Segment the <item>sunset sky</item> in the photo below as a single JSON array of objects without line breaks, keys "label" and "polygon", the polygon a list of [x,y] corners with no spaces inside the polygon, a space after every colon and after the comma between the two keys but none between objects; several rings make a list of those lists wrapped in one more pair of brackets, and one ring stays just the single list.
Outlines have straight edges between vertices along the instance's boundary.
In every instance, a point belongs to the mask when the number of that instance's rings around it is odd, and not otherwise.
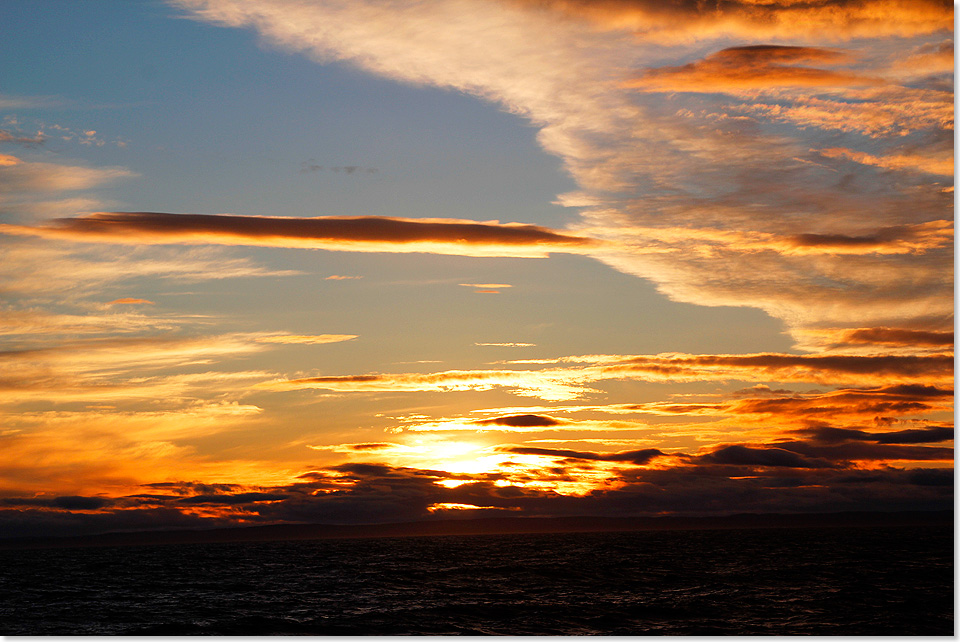
[{"label": "sunset sky", "polygon": [[949,508],[953,500],[953,5],[930,0],[428,0],[211,0],[74,2],[13,0],[0,3],[0,334],[0,536],[282,523],[372,523],[487,516],[674,515]]}]

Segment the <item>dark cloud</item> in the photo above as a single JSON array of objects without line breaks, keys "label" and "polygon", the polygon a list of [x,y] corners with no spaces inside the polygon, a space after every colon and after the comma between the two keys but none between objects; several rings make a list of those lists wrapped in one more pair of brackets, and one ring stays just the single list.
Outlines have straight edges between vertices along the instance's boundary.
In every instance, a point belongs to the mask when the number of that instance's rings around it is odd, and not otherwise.
[{"label": "dark cloud", "polygon": [[698,461],[707,463],[727,465],[799,468],[824,468],[835,467],[833,463],[823,459],[808,459],[800,456],[796,453],[780,448],[756,448],[739,445],[732,445],[722,447],[698,458]]},{"label": "dark cloud", "polygon": [[627,462],[639,465],[643,465],[655,458],[664,455],[662,451],[655,449],[649,449],[611,453],[602,453],[586,451],[581,451],[517,446],[519,447],[503,447],[499,449],[503,452],[525,455],[537,455],[551,457],[560,457],[568,459],[575,459],[593,461],[604,461]]},{"label": "dark cloud", "polygon": [[952,379],[953,359],[952,355],[800,355],[765,353],[749,355],[710,355],[648,356],[629,357],[604,367],[604,371],[611,373],[648,372],[652,374],[681,376],[710,375],[714,378],[735,378],[740,373],[754,377],[764,376],[770,379],[814,381],[835,379],[842,375],[870,376],[877,379],[920,378],[924,380]]},{"label": "dark cloud", "polygon": [[21,145],[27,147],[33,147],[44,144],[47,138],[41,134],[32,136],[16,131],[0,129],[0,143],[11,143]]},{"label": "dark cloud", "polygon": [[791,395],[795,393],[788,389],[773,389],[764,384],[758,384],[748,388],[744,388],[731,393],[731,396],[736,397],[741,397],[761,395]]},{"label": "dark cloud", "polygon": [[334,247],[345,250],[344,244],[358,247],[374,245],[373,251],[391,251],[389,246],[411,244],[446,244],[500,248],[568,249],[594,244],[591,239],[566,234],[534,225],[506,224],[446,219],[407,219],[384,217],[317,217],[311,218],[161,213],[155,212],[99,212],[80,217],[56,219],[46,227],[5,226],[8,233],[104,242],[143,244],[202,243],[237,245],[263,245],[285,247]]},{"label": "dark cloud", "polygon": [[805,441],[778,442],[778,447],[808,457],[813,457],[835,462],[860,461],[953,461],[953,448],[906,445],[900,445],[896,442],[888,443],[861,441],[849,441],[841,443],[823,444]]},{"label": "dark cloud", "polygon": [[387,443],[360,443],[358,444],[351,444],[347,447],[352,450],[359,451],[375,450],[389,448],[395,446],[395,444]]},{"label": "dark cloud", "polygon": [[860,328],[849,330],[843,333],[841,341],[848,344],[856,344],[910,346],[952,347],[954,343],[954,333],[950,331],[915,330],[899,328],[879,327],[875,328]]},{"label": "dark cloud", "polygon": [[566,423],[552,417],[532,414],[524,414],[522,415],[516,415],[499,417],[471,422],[475,425],[485,426],[492,425],[514,427],[549,427],[561,425]]},{"label": "dark cloud", "polygon": [[792,86],[842,86],[879,84],[879,80],[841,71],[795,66],[795,63],[808,62],[829,63],[843,61],[847,56],[841,52],[821,48],[769,45],[755,45],[724,49],[695,62],[680,66],[654,68],[627,82],[627,86],[652,91],[665,91],[708,92]]},{"label": "dark cloud", "polygon": [[0,505],[7,506],[21,506],[44,507],[68,510],[96,510],[115,504],[114,500],[108,498],[80,496],[60,496],[53,498],[8,498],[0,499]]},{"label": "dark cloud", "polygon": [[920,429],[909,429],[891,432],[875,433],[853,429],[846,429],[823,426],[805,429],[797,432],[807,435],[816,441],[823,443],[838,443],[846,441],[864,441],[882,444],[908,444],[935,443],[954,439],[954,428],[939,426]]},{"label": "dark cloud", "polygon": [[836,234],[801,234],[788,237],[788,241],[796,247],[805,248],[882,248],[893,244],[917,241],[922,241],[928,230],[924,224],[917,225],[903,225],[884,228],[871,235],[863,236],[852,236]]},{"label": "dark cloud", "polygon": [[[617,487],[596,489],[580,497],[515,485],[501,486],[496,475],[453,475],[440,471],[396,467],[376,462],[355,463],[304,473],[298,482],[261,493],[210,496],[210,500],[221,502],[223,517],[198,517],[170,507],[122,509],[104,507],[101,512],[36,506],[26,497],[19,505],[8,499],[0,511],[0,537],[79,534],[117,530],[152,530],[186,528],[211,528],[237,525],[234,515],[242,514],[244,523],[305,523],[352,524],[414,521],[437,518],[428,508],[441,503],[459,503],[489,508],[469,513],[475,517],[509,510],[511,514],[537,516],[636,516],[665,514],[709,516],[748,512],[802,513],[853,510],[943,510],[952,507],[952,470],[883,468],[874,471],[813,466],[809,456],[779,449],[727,446],[705,456],[688,459],[688,464],[666,469],[630,467],[623,471]],[[435,482],[455,477],[467,482],[452,489]],[[285,498],[264,502],[264,494]],[[554,472],[564,476],[566,469],[559,465]],[[579,456],[596,454],[570,451]],[[216,510],[217,504],[209,503],[209,510]],[[619,452],[618,457],[634,456]]]},{"label": "dark cloud", "polygon": [[765,414],[782,416],[864,415],[917,413],[937,409],[943,409],[952,403],[953,390],[917,384],[907,384],[868,389],[843,389],[821,394],[773,398],[745,399],[717,407],[730,414]]},{"label": "dark cloud", "polygon": [[247,492],[248,493],[228,494],[216,494],[198,495],[186,497],[177,500],[178,503],[185,504],[210,504],[233,505],[264,501],[276,501],[286,499],[290,495],[277,493]]},{"label": "dark cloud", "polygon": [[145,488],[151,488],[164,490],[168,490],[179,495],[186,495],[191,493],[206,494],[214,494],[229,493],[238,490],[243,487],[236,484],[211,484],[193,481],[176,481],[174,482],[161,482],[142,484],[141,486]]}]

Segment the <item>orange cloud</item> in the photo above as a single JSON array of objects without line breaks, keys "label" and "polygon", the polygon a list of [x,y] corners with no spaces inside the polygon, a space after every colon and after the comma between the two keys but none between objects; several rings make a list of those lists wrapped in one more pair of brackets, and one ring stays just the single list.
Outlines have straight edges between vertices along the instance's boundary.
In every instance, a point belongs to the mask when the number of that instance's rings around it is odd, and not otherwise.
[{"label": "orange cloud", "polygon": [[684,42],[701,38],[714,38],[727,36],[761,38],[786,38],[791,39],[815,37],[834,39],[860,37],[906,36],[951,30],[953,25],[952,4],[941,0],[815,0],[807,3],[790,0],[717,0],[708,4],[691,0],[667,3],[659,0],[508,0],[513,4],[536,9],[548,9],[572,18],[588,20],[601,27],[617,30],[632,30],[645,39],[663,42]]},{"label": "orange cloud", "polygon": [[107,306],[108,305],[129,305],[142,304],[155,305],[155,303],[151,301],[145,299],[133,298],[121,298],[108,302]]},{"label": "orange cloud", "polygon": [[954,335],[953,331],[945,332],[914,330],[883,327],[879,328],[860,328],[843,331],[842,340],[846,343],[861,343],[895,345],[919,345],[948,347],[954,344]]},{"label": "orange cloud", "polygon": [[348,341],[357,338],[359,335],[330,334],[315,335],[284,335],[263,336],[255,340],[260,343],[295,344],[322,344]]},{"label": "orange cloud", "polygon": [[897,61],[894,66],[894,70],[909,72],[914,74],[953,73],[955,60],[953,40],[949,39],[936,43],[927,43],[918,47],[907,56]]},{"label": "orange cloud", "polygon": [[206,337],[155,336],[151,337],[88,339],[48,347],[0,352],[0,404],[6,405],[36,402],[100,402],[122,400],[164,399],[176,406],[209,390],[237,393],[267,379],[270,373],[255,371],[214,372],[163,372],[169,369],[180,370],[189,366],[206,365],[214,360],[264,350],[257,340],[260,334],[232,334]]},{"label": "orange cloud", "polygon": [[856,348],[876,350],[879,346],[885,349],[903,349],[916,351],[931,350],[949,350],[954,344],[954,334],[952,330],[900,328],[880,326],[880,327],[842,328],[821,328],[796,330],[795,334],[804,344],[817,349]]},{"label": "orange cloud", "polygon": [[617,411],[628,409],[633,411],[660,415],[725,416],[745,417],[752,415],[763,417],[768,421],[773,420],[780,424],[792,421],[806,422],[811,420],[830,421],[844,420],[857,422],[870,421],[878,415],[890,416],[923,414],[936,411],[953,411],[953,390],[915,384],[890,386],[870,389],[842,389],[825,393],[814,393],[757,398],[750,398],[718,403],[684,403],[658,402],[616,406]]},{"label": "orange cloud", "polygon": [[656,249],[663,253],[667,252],[708,254],[716,250],[731,250],[742,253],[747,252],[770,251],[789,256],[799,256],[825,254],[837,255],[896,254],[911,254],[948,246],[953,240],[953,222],[946,220],[936,220],[922,223],[886,227],[864,235],[813,233],[787,235],[756,231],[748,232],[702,227],[630,227],[623,229],[625,233],[645,243],[647,249],[654,247],[650,241],[664,244]]},{"label": "orange cloud", "polygon": [[847,159],[861,164],[874,166],[891,170],[913,170],[925,172],[936,175],[953,177],[954,172],[954,160],[951,152],[935,156],[930,154],[916,153],[894,153],[880,156],[843,148],[829,148],[816,151],[824,157]]},{"label": "orange cloud", "polygon": [[57,219],[50,225],[39,227],[0,225],[0,233],[82,241],[130,244],[211,244],[306,248],[346,251],[385,252],[421,252],[473,256],[500,256],[541,257],[550,252],[577,252],[597,244],[594,240],[565,234],[537,226],[447,219],[406,219],[382,217],[322,217],[308,218],[154,213],[146,212],[99,212],[75,218]]},{"label": "orange cloud", "polygon": [[597,376],[616,377],[632,377],[650,380],[692,381],[697,380],[738,380],[800,382],[875,385],[900,382],[945,383],[953,380],[953,354],[916,355],[798,355],[766,353],[743,355],[669,355],[626,357],[614,357],[611,364],[600,366]]},{"label": "orange cloud", "polygon": [[800,95],[791,96],[783,102],[763,102],[742,104],[733,108],[736,113],[757,115],[773,121],[791,123],[801,127],[812,127],[849,133],[859,133],[874,137],[905,136],[916,131],[945,129],[952,130],[954,126],[953,92],[903,87],[879,87],[860,89],[846,89],[842,96],[822,96]]},{"label": "orange cloud", "polygon": [[96,168],[58,164],[26,161],[11,155],[3,154],[0,158],[0,194],[15,192],[51,192],[88,189],[116,179],[137,176],[134,172],[121,167]]},{"label": "orange cloud", "polygon": [[840,62],[846,60],[846,55],[837,51],[808,47],[754,45],[724,49],[701,60],[681,66],[648,69],[644,74],[625,82],[624,86],[646,91],[711,93],[786,87],[843,87],[882,84],[882,80],[845,72],[806,67],[794,66],[796,62]]},{"label": "orange cloud", "polygon": [[574,377],[565,377],[566,373],[501,370],[459,370],[427,374],[413,373],[349,375],[339,376],[324,376],[271,382],[262,386],[277,389],[300,389],[313,388],[346,393],[369,392],[441,392],[445,391],[488,390],[496,388],[509,388],[517,390],[519,394],[530,394],[546,399],[566,399],[573,398],[587,391],[573,381],[564,381]]},{"label": "orange cloud", "polygon": [[111,312],[107,314],[53,314],[36,309],[0,311],[0,336],[18,335],[45,342],[51,337],[59,334],[84,335],[114,333],[129,333],[143,331],[173,330],[194,323],[196,319],[186,316],[149,316],[134,312]]},{"label": "orange cloud", "polygon": [[953,382],[953,358],[951,354],[913,355],[799,355],[766,353],[742,355],[697,355],[675,354],[632,356],[599,356],[567,357],[554,361],[592,364],[587,366],[550,368],[541,370],[458,370],[424,374],[410,373],[321,376],[264,383],[259,386],[280,390],[315,388],[343,393],[389,392],[429,392],[508,389],[515,394],[556,401],[576,398],[588,392],[597,392],[584,385],[608,380],[627,379],[656,382],[728,381],[780,381],[861,385],[883,385],[899,383],[935,384]]}]

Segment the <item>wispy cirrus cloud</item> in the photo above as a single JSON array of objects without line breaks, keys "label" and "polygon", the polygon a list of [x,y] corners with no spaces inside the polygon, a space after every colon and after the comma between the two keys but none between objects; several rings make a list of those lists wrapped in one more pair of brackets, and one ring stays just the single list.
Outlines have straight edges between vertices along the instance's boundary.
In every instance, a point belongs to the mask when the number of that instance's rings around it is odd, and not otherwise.
[{"label": "wispy cirrus cloud", "polygon": [[186,390],[227,381],[239,382],[244,387],[269,378],[269,373],[258,372],[182,373],[184,367],[207,365],[218,359],[263,350],[264,346],[256,342],[256,335],[228,334],[208,337],[148,336],[94,338],[70,341],[43,347],[0,351],[0,403],[10,405],[30,402],[103,401],[122,399],[164,399],[174,404],[190,394]]},{"label": "wispy cirrus cloud", "polygon": [[304,345],[334,343],[349,341],[358,337],[358,335],[332,334],[314,335],[303,335],[279,334],[259,337],[256,341],[262,343],[289,344],[297,344]]},{"label": "wispy cirrus cloud", "polygon": [[26,161],[8,154],[0,154],[0,194],[6,194],[28,192],[57,192],[89,189],[117,179],[137,176],[133,171],[119,167],[91,167],[45,162]]},{"label": "wispy cirrus cloud", "polygon": [[152,248],[92,247],[86,244],[52,243],[36,239],[16,239],[9,236],[0,247],[0,292],[29,298],[54,293],[65,299],[100,295],[106,286],[145,276],[193,282],[231,278],[259,278],[271,276],[290,276],[300,273],[293,270],[273,270],[259,265],[248,258],[227,255],[218,248]]}]

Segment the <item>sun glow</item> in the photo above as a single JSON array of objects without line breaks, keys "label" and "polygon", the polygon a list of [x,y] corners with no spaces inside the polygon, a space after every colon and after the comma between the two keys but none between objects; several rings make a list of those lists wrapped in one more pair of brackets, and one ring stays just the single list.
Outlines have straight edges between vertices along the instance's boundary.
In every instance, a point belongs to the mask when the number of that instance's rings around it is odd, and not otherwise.
[{"label": "sun glow", "polygon": [[431,512],[443,511],[482,510],[520,510],[516,508],[504,508],[493,506],[479,506],[471,504],[459,503],[436,503],[427,507],[427,510]]}]

